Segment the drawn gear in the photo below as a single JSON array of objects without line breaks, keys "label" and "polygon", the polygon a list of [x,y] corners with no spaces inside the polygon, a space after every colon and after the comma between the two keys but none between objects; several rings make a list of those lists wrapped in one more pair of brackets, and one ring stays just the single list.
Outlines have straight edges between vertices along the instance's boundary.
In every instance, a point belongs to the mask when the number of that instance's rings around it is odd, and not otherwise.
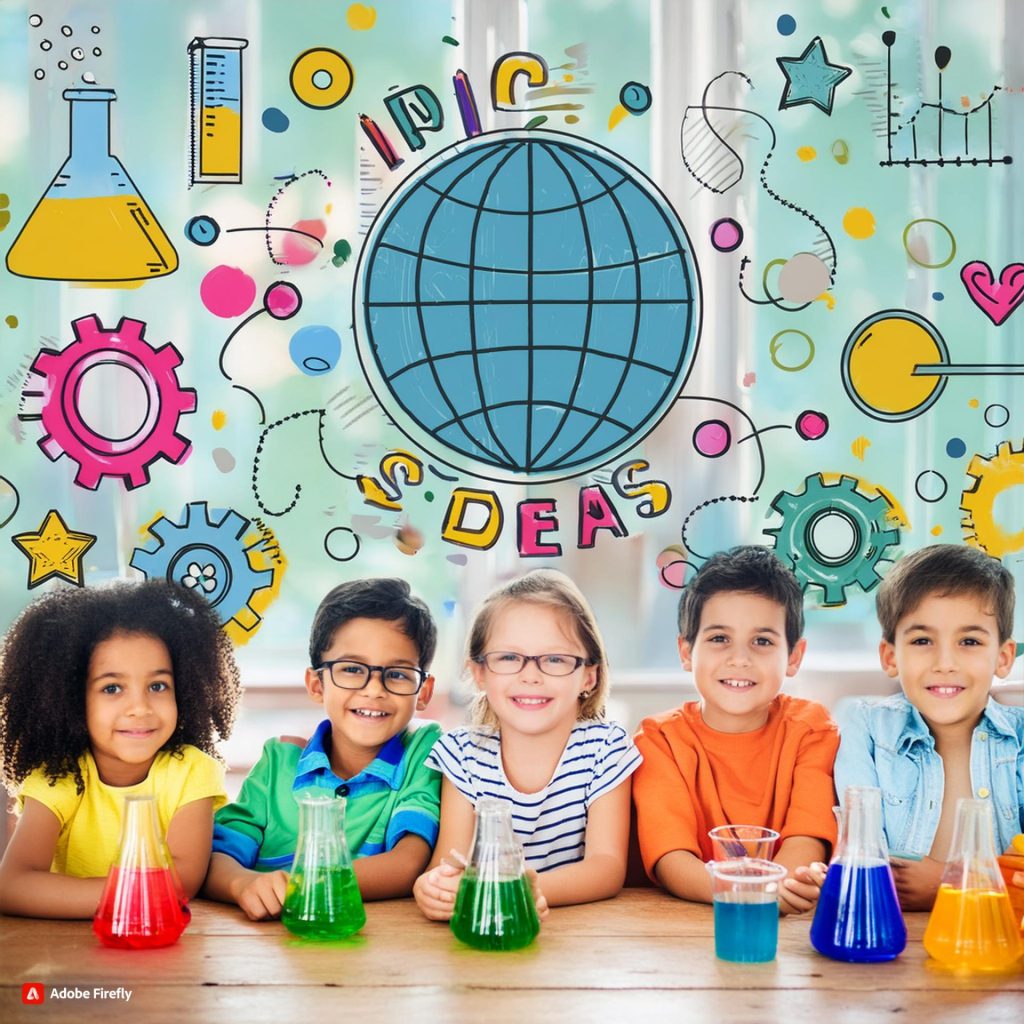
[{"label": "drawn gear", "polygon": [[[878,563],[884,559],[888,550],[899,542],[899,529],[891,528],[886,518],[892,507],[883,496],[867,497],[856,490],[857,478],[843,475],[835,484],[826,484],[821,473],[806,478],[804,491],[794,494],[783,491],[772,501],[771,508],[784,517],[781,525],[763,532],[775,538],[775,552],[794,572],[805,591],[809,585],[823,589],[825,607],[846,604],[846,588],[858,584],[866,593],[878,585],[881,579],[877,572]],[[846,551],[838,555],[824,552],[815,542],[815,531],[827,517],[838,516],[844,521],[852,538]]]},{"label": "drawn gear", "polygon": [[1009,534],[996,521],[994,513],[995,500],[1003,491],[1024,484],[1024,441],[1020,450],[1014,450],[1009,440],[997,445],[996,453],[990,459],[975,453],[966,471],[973,480],[973,485],[962,491],[960,508],[965,513],[961,521],[966,542],[979,548],[994,558],[1001,558],[1010,553],[1024,549],[1024,529]]},{"label": "drawn gear", "polygon": [[[45,378],[41,418],[45,433],[37,444],[53,462],[65,454],[80,465],[74,483],[95,491],[103,477],[121,477],[129,490],[149,483],[148,467],[160,456],[177,465],[192,451],[190,441],[176,432],[181,414],[196,410],[196,391],[180,388],[175,368],[181,364],[182,356],[170,342],[156,350],[143,340],[144,322],[124,317],[112,331],[105,330],[94,314],[74,320],[71,325],[77,339],[60,352],[46,348],[36,356],[30,371]],[[145,420],[129,438],[111,439],[95,433],[80,415],[77,405],[82,378],[94,367],[111,363],[134,372],[146,389],[147,405]]]},{"label": "drawn gear", "polygon": [[169,582],[183,584],[195,564],[201,566],[206,583],[213,582],[215,586],[204,595],[217,610],[223,625],[233,620],[246,632],[256,628],[262,618],[249,604],[255,591],[271,586],[275,577],[272,569],[259,570],[252,568],[248,552],[259,545],[259,539],[246,547],[244,537],[252,522],[233,510],[209,510],[207,502],[188,503],[183,511],[181,523],[174,523],[166,517],[160,517],[147,529],[159,541],[155,549],[135,548],[129,564],[149,578],[166,578]]}]

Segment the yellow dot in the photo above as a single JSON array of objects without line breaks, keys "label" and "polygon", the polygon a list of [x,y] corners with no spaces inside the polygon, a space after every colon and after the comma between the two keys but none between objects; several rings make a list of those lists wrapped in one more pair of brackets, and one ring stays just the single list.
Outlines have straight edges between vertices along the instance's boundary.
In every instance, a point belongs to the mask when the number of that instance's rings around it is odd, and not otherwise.
[{"label": "yellow dot", "polygon": [[574,79],[574,75],[567,73],[563,75],[563,81],[568,82],[572,82]]},{"label": "yellow dot", "polygon": [[843,226],[848,235],[856,239],[866,239],[875,233],[875,219],[873,213],[867,208],[857,207],[848,209],[843,219]]},{"label": "yellow dot", "polygon": [[570,114],[565,116],[566,123],[571,124],[575,124],[579,122],[579,116]]},{"label": "yellow dot", "polygon": [[18,327],[19,321],[17,317],[13,315],[8,315],[5,319],[6,324],[9,328],[14,329]]},{"label": "yellow dot", "polygon": [[333,207],[333,203],[328,203],[325,207],[325,214],[329,216],[331,214]]},{"label": "yellow dot", "polygon": [[218,431],[222,429],[226,423],[227,419],[226,413],[221,410],[216,410],[212,413],[211,420],[213,428]]},{"label": "yellow dot", "polygon": [[350,4],[347,10],[347,22],[350,28],[355,31],[363,31],[371,29],[376,21],[376,10],[372,7],[360,3]]},{"label": "yellow dot", "polygon": [[936,537],[940,536],[943,532],[943,528],[941,525],[937,525],[931,528],[931,535]]},{"label": "yellow dot", "polygon": [[969,408],[979,408],[979,399],[973,398],[968,401]]},{"label": "yellow dot", "polygon": [[816,157],[816,150],[810,146],[801,146],[796,152],[799,159],[804,162],[808,162],[814,160]]}]

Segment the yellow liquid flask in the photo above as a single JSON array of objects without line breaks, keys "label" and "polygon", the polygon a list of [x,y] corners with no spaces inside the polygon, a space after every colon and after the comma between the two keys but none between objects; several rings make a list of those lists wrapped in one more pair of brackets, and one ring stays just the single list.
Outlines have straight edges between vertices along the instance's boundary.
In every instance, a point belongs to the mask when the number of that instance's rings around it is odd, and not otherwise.
[{"label": "yellow liquid flask", "polygon": [[995,855],[991,806],[987,801],[962,799],[958,801],[952,844],[940,887],[923,939],[923,945],[931,957],[949,967],[966,971],[1004,971],[1012,968],[1024,951],[1017,925]]},{"label": "yellow liquid flask", "polygon": [[113,89],[66,89],[62,95],[70,104],[70,152],[8,251],[6,262],[11,273],[23,277],[100,284],[131,284],[174,272],[178,265],[178,254],[118,158],[110,152],[110,104],[117,98]]}]

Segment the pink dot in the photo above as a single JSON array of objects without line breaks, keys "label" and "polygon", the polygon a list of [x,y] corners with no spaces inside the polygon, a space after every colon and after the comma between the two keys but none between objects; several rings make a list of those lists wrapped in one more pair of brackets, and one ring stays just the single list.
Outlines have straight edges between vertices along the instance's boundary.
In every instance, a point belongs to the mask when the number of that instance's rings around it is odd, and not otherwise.
[{"label": "pink dot", "polygon": [[248,310],[256,296],[256,285],[253,279],[239,268],[220,265],[209,271],[202,280],[200,287],[200,296],[205,307],[216,316],[224,318],[233,318],[241,315]]},{"label": "pink dot", "polygon": [[731,252],[738,248],[742,242],[744,235],[741,225],[734,218],[723,218],[716,221],[712,226],[710,232],[710,237],[713,247],[720,252]]},{"label": "pink dot", "polygon": [[796,422],[796,429],[801,438],[808,440],[818,440],[827,433],[829,425],[828,418],[824,413],[809,410],[801,413]]},{"label": "pink dot", "polygon": [[276,319],[283,320],[291,318],[299,311],[302,301],[301,294],[295,286],[287,282],[277,282],[268,287],[264,295],[263,303],[267,312]]},{"label": "pink dot", "polygon": [[278,262],[296,266],[311,263],[323,250],[322,241],[326,234],[327,224],[321,219],[314,220],[300,220],[294,223],[291,230],[296,233],[285,233],[281,242],[281,252],[278,257]]},{"label": "pink dot", "polygon": [[727,424],[719,420],[709,420],[699,425],[694,432],[693,439],[693,444],[698,453],[709,458],[717,458],[724,454],[729,449],[731,441],[731,433]]}]

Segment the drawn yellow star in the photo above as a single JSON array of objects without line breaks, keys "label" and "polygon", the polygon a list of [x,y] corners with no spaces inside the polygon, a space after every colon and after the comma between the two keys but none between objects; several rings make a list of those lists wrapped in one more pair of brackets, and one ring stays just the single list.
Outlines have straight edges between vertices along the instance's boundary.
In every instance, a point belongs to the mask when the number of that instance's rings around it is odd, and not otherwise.
[{"label": "drawn yellow star", "polygon": [[28,589],[32,589],[53,577],[58,577],[79,587],[84,587],[83,557],[96,541],[96,536],[70,530],[57,510],[51,509],[37,531],[13,536],[11,541],[22,550],[29,559]]}]

